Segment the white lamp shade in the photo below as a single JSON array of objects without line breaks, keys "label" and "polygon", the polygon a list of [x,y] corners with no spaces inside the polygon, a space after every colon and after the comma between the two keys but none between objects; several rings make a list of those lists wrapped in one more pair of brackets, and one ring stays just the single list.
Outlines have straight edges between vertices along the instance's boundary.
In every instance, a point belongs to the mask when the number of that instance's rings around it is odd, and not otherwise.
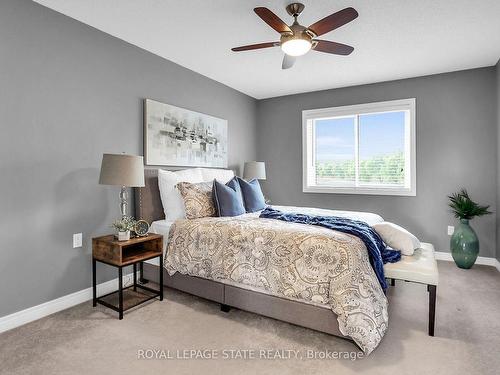
[{"label": "white lamp shade", "polygon": [[248,180],[255,179],[265,180],[266,179],[266,175],[265,162],[252,161],[250,162],[246,162],[244,166],[244,171],[243,175],[244,179]]},{"label": "white lamp shade", "polygon": [[103,154],[99,182],[99,184],[108,185],[114,185],[130,187],[141,187],[145,186],[144,179],[144,174],[143,157],[139,156],[122,154]]}]

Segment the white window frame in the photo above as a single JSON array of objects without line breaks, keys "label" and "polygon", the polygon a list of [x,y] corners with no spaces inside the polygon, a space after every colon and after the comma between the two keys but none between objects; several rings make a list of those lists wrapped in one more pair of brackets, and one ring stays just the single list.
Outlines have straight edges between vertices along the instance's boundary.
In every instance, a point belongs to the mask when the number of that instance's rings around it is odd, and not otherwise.
[{"label": "white window frame", "polygon": [[[375,195],[416,196],[416,98],[405,99],[329,108],[306,110],[302,111],[303,169],[303,192],[308,193],[364,194]],[[407,119],[405,126],[405,136],[409,131],[409,137],[405,137],[405,156],[409,155],[409,161],[405,157],[406,166],[405,170],[408,175],[410,182],[410,186],[405,188],[397,187],[343,187],[319,186],[315,184],[315,168],[314,154],[314,120],[345,116],[347,117],[365,114],[371,114],[392,111],[409,111],[410,114]],[[358,160],[359,137],[356,125],[355,157]]]}]

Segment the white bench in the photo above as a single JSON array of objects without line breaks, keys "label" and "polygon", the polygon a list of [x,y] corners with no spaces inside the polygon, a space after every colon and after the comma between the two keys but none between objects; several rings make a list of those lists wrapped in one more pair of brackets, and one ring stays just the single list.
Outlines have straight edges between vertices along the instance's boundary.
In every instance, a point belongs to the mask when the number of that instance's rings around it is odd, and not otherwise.
[{"label": "white bench", "polygon": [[395,280],[402,280],[410,282],[420,283],[426,285],[429,293],[429,316],[428,335],[434,336],[435,317],[436,297],[437,287],[439,279],[437,264],[434,254],[434,248],[432,244],[428,243],[421,243],[421,248],[416,250],[412,256],[402,256],[400,261],[395,263],[387,263],[383,266],[386,279],[391,279],[391,286],[395,286]]}]

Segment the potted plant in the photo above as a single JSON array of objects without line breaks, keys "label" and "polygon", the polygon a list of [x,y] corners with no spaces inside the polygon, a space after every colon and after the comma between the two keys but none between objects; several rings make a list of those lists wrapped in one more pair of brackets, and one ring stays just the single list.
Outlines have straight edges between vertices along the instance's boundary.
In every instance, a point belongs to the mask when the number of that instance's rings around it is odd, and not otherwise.
[{"label": "potted plant", "polygon": [[452,256],[456,264],[459,268],[468,269],[473,266],[479,253],[479,240],[473,228],[469,225],[469,221],[475,217],[491,214],[489,210],[489,206],[483,206],[471,200],[466,190],[462,189],[459,193],[455,193],[448,197],[450,201],[449,206],[454,214],[454,216],[460,220],[460,223],[455,230],[450,241],[450,245]]},{"label": "potted plant", "polygon": [[135,219],[129,216],[123,216],[120,220],[117,220],[111,225],[117,230],[118,234],[118,240],[121,241],[125,241],[130,239],[130,232],[135,226]]}]

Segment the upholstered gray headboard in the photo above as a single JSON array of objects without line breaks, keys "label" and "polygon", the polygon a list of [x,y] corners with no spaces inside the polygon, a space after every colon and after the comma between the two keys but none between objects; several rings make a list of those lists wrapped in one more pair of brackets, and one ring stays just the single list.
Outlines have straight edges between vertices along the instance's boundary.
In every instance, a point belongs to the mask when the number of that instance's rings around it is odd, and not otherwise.
[{"label": "upholstered gray headboard", "polygon": [[[158,169],[154,168],[155,169],[145,169],[145,186],[141,188],[134,188],[135,204],[135,211],[136,219],[142,219],[151,222],[165,219],[164,211],[162,206],[158,182]],[[235,175],[233,169],[211,168],[202,168],[202,177],[207,181],[213,181],[213,179],[217,179],[221,181],[225,180],[227,181]]]},{"label": "upholstered gray headboard", "polygon": [[161,201],[158,183],[158,169],[145,169],[145,187],[134,188],[135,202],[135,208],[136,218],[145,220],[149,223],[152,223],[153,221],[165,219],[163,208]]}]

